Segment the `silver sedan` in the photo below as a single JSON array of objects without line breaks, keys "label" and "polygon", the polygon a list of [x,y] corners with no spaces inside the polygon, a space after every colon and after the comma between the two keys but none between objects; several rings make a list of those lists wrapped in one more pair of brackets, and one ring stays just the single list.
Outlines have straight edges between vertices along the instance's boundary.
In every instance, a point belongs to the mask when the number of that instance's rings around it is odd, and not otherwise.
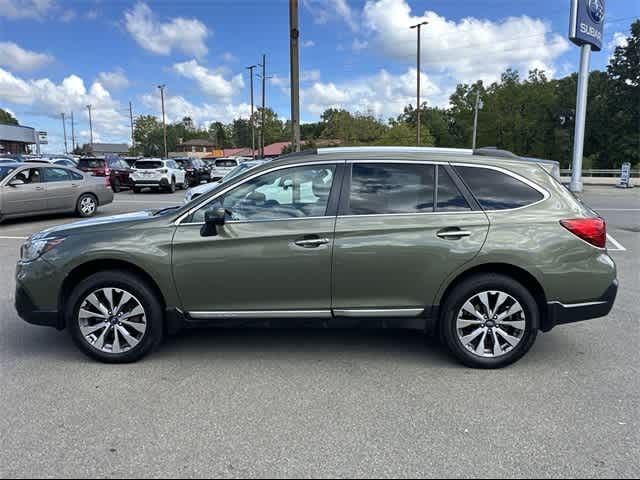
[{"label": "silver sedan", "polygon": [[4,219],[54,213],[76,214],[84,218],[94,216],[99,206],[111,203],[114,197],[113,191],[103,178],[94,177],[74,169],[61,166],[36,163],[1,163],[0,168],[0,222]]}]

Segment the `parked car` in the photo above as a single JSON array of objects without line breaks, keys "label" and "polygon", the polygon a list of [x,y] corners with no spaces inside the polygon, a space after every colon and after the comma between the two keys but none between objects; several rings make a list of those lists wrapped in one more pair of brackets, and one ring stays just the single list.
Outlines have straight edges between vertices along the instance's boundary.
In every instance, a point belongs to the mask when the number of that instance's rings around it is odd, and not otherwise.
[{"label": "parked car", "polygon": [[499,368],[517,361],[532,347],[539,332],[564,324],[607,315],[612,308],[618,288],[616,267],[606,250],[605,221],[578,201],[537,162],[448,149],[363,147],[323,149],[285,156],[245,172],[185,206],[57,227],[33,236],[25,245],[17,269],[16,309],[27,322],[68,329],[79,348],[94,359],[115,363],[138,360],[159,345],[165,333],[206,325],[282,324],[288,319],[294,325],[318,324],[331,326],[376,325],[435,331],[461,363],[474,367]]},{"label": "parked car", "polygon": [[131,182],[130,176],[132,171],[127,163],[116,157],[105,158],[101,157],[83,157],[78,162],[77,169],[90,173],[95,176],[100,177],[106,177],[115,193],[119,193],[124,188],[131,188]]},{"label": "parked car", "polygon": [[242,163],[228,173],[221,179],[216,182],[200,185],[188,189],[185,195],[185,199],[184,203],[187,203],[196,198],[211,191],[219,186],[219,184],[228,181],[245,172],[248,170],[263,164],[269,160],[247,161]]},{"label": "parked car", "polygon": [[70,168],[50,164],[28,163],[15,163],[13,164],[0,164],[0,221],[11,218],[22,217],[52,213],[70,213],[74,212],[81,217],[90,217],[94,215],[99,207],[111,203],[113,199],[113,193],[110,187],[104,179],[99,179]]},{"label": "parked car", "polygon": [[178,188],[185,188],[186,182],[186,172],[179,167],[174,160],[152,159],[142,159],[137,161],[131,177],[134,193],[140,193],[143,188],[161,189],[166,190],[172,193]]},{"label": "parked car", "polygon": [[195,186],[200,185],[203,181],[207,182],[211,181],[211,176],[209,168],[206,165],[201,159],[189,157],[177,158],[173,159],[180,168],[185,171],[186,177],[186,181],[189,186]]},{"label": "parked car", "polygon": [[122,160],[128,164],[129,168],[131,168],[135,167],[136,162],[144,157],[121,157],[121,161]]},{"label": "parked car", "polygon": [[33,158],[27,160],[32,163],[46,163],[64,166],[70,168],[77,168],[77,162],[71,158],[64,156],[39,156],[41,157]]},{"label": "parked car", "polygon": [[220,158],[216,159],[212,162],[213,166],[211,170],[211,179],[214,181],[220,180],[222,178],[228,173],[239,165],[242,161],[241,159],[228,157],[229,158]]}]

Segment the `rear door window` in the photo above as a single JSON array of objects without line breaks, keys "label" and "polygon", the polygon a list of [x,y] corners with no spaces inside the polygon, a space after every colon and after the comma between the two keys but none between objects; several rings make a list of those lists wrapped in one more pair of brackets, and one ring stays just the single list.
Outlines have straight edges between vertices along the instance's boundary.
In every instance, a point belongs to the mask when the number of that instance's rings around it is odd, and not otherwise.
[{"label": "rear door window", "polygon": [[352,169],[350,196],[344,214],[351,215],[392,214],[434,212],[434,191],[435,169],[434,165],[418,164],[374,163],[354,163]]},{"label": "rear door window", "polygon": [[464,211],[469,211],[471,208],[464,196],[461,193],[447,171],[443,166],[438,166],[437,211],[441,212]]},{"label": "rear door window", "polygon": [[70,172],[68,170],[60,168],[44,168],[44,176],[45,182],[62,182],[71,180]]},{"label": "rear door window", "polygon": [[490,168],[465,166],[454,167],[484,210],[501,210],[519,208],[538,202],[544,198],[543,194],[534,188],[508,174]]}]

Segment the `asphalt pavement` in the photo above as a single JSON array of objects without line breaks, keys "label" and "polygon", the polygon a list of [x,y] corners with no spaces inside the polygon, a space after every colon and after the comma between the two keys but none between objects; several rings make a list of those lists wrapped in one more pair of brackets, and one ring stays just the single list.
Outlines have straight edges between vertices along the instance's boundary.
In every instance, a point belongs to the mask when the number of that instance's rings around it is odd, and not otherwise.
[{"label": "asphalt pavement", "polygon": [[[76,350],[66,332],[28,325],[18,318],[13,307],[15,261],[22,238],[41,229],[74,220],[63,216],[11,221],[0,227],[0,477],[401,477],[562,477],[637,478],[640,468],[640,188],[626,191],[608,187],[588,187],[584,200],[603,215],[609,226],[611,254],[619,266],[620,291],[617,302],[609,317],[558,328],[540,336],[532,351],[517,364],[499,371],[474,371],[458,365],[436,341],[413,332],[300,330],[208,330],[184,332],[166,341],[159,351],[137,364],[110,367],[89,360]],[[107,215],[176,204],[184,194],[121,194],[98,214]]]}]

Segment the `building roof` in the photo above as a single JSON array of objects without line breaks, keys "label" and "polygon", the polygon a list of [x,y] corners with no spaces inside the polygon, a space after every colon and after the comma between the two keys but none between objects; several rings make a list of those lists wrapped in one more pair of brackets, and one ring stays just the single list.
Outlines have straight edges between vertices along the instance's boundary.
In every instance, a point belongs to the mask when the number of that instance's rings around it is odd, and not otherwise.
[{"label": "building roof", "polygon": [[208,139],[193,139],[182,143],[178,146],[195,146],[210,147],[214,147],[216,146],[213,142]]},{"label": "building roof", "polygon": [[116,154],[121,153],[128,153],[130,147],[126,144],[119,144],[97,143],[92,143],[92,151],[95,153],[112,153]]}]

